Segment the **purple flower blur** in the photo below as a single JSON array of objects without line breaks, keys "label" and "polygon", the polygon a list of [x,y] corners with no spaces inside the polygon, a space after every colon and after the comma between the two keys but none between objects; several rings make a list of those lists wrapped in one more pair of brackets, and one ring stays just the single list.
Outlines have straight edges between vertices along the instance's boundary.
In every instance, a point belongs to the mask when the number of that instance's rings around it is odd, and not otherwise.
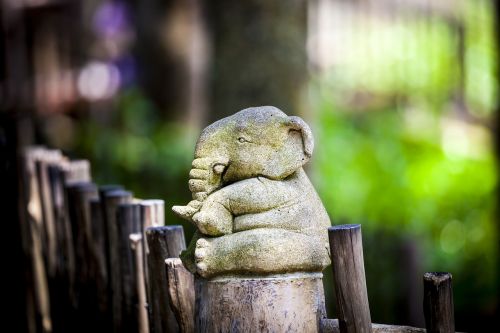
[{"label": "purple flower blur", "polygon": [[125,4],[117,1],[105,3],[98,8],[95,13],[93,22],[94,24],[94,28],[98,34],[102,35],[105,37],[114,37],[120,34],[125,32],[129,27],[129,15],[128,10]]}]

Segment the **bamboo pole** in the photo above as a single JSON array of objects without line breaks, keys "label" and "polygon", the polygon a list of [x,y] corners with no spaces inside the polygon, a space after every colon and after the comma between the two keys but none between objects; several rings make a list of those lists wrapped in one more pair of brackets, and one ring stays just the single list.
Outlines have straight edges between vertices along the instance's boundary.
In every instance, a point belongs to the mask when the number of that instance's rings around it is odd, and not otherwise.
[{"label": "bamboo pole", "polygon": [[341,333],[357,333],[361,332],[366,333],[371,332],[372,326],[366,285],[362,244],[361,227],[358,223],[354,225],[341,225],[328,228],[333,273],[339,313],[339,325]]}]

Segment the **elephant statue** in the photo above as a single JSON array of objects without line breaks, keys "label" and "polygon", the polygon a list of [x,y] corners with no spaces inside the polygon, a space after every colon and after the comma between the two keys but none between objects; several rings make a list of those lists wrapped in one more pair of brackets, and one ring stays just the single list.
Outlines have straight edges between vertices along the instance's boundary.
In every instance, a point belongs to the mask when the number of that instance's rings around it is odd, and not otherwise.
[{"label": "elephant statue", "polygon": [[222,119],[205,128],[196,144],[195,155],[189,175],[189,187],[194,199],[185,206],[175,206],[171,209],[181,217],[194,223],[198,229],[188,247],[181,255],[184,265],[192,272],[206,278],[227,275],[264,275],[281,273],[322,271],[330,262],[327,229],[330,225],[330,219],[319,197],[303,169],[311,157],[315,145],[310,127],[300,117],[290,116],[273,106],[263,106],[244,109],[231,116]]}]

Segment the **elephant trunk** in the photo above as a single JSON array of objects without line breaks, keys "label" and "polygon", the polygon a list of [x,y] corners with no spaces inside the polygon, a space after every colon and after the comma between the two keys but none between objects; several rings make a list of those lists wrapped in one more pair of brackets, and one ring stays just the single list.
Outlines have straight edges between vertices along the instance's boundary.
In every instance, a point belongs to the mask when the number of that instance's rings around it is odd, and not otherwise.
[{"label": "elephant trunk", "polygon": [[192,193],[193,200],[185,206],[175,206],[171,209],[179,216],[188,220],[192,220],[192,216],[201,208],[203,202],[207,197],[211,193],[222,187],[222,179],[229,163],[228,158],[212,158],[203,157],[199,158],[195,158],[192,163],[192,168],[189,174],[189,188]]}]

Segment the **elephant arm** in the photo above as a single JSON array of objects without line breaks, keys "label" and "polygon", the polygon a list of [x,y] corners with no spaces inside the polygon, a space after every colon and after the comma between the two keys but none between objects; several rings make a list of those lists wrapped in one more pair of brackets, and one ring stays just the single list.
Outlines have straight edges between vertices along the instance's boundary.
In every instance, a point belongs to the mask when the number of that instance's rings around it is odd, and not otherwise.
[{"label": "elephant arm", "polygon": [[[193,220],[201,232],[206,235],[215,236],[219,236],[238,231],[243,228],[234,225],[234,221],[244,221],[238,217],[245,216],[257,216],[263,214],[267,214],[268,218],[265,226],[274,226],[278,227],[282,220],[282,213],[278,210],[281,208],[286,209],[295,207],[300,193],[290,181],[277,181],[271,180],[261,177],[257,177],[237,182],[222,188],[208,196],[197,213],[193,215]],[[259,224],[255,227],[262,227]]]},{"label": "elephant arm", "polygon": [[199,274],[204,277],[210,277],[218,275],[237,274],[255,274],[260,275],[304,271],[322,271],[329,263],[328,251],[320,237],[280,229],[266,228],[250,230],[213,238],[199,238],[195,240],[194,265],[189,265]]}]

